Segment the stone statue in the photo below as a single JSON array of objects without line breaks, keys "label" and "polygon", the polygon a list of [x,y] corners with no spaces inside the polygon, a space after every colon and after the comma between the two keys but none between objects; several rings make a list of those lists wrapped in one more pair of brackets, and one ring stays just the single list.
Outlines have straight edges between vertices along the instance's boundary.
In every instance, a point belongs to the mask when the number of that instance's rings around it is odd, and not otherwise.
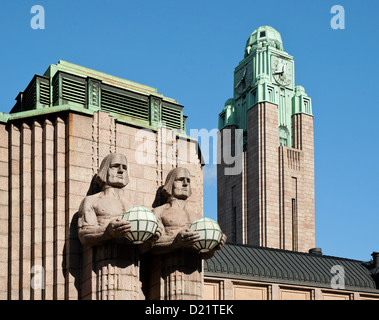
[{"label": "stone statue", "polygon": [[191,195],[191,179],[189,169],[181,168],[175,168],[169,172],[162,190],[163,195],[166,199],[166,203],[158,207],[153,210],[156,216],[162,232],[161,236],[152,246],[151,251],[153,258],[154,269],[160,272],[152,271],[152,276],[150,282],[150,288],[149,299],[202,299],[202,266],[201,259],[207,259],[213,256],[216,250],[222,249],[227,237],[223,235],[221,242],[217,247],[207,253],[198,253],[195,249],[191,248],[195,241],[199,239],[199,234],[188,229],[192,223],[202,217],[202,212],[196,212],[194,207],[187,200]]},{"label": "stone statue", "polygon": [[[88,195],[82,202],[78,214],[78,236],[84,247],[83,278],[86,285],[82,290],[88,292],[87,297],[93,299],[143,299],[146,293],[149,299],[202,299],[202,259],[208,259],[224,245],[226,238],[224,234],[219,245],[208,253],[200,253],[192,247],[195,241],[201,236],[189,229],[192,223],[202,217],[202,213],[195,210],[187,200],[192,195],[190,172],[184,168],[176,168],[170,171],[162,190],[166,203],[153,209],[158,221],[158,227],[156,235],[141,245],[133,245],[125,236],[127,232],[131,230],[131,223],[120,218],[131,206],[125,199],[125,186],[129,183],[127,159],[123,154],[113,153],[106,156],[101,163],[97,177],[97,181],[102,190],[92,195]],[[151,263],[146,264],[142,258],[143,254],[150,251]],[[148,270],[148,277],[140,270],[140,265],[144,270]]]},{"label": "stone statue", "polygon": [[78,223],[78,233],[81,243],[85,246],[90,246],[102,244],[107,240],[124,237],[127,232],[130,231],[131,226],[130,222],[121,220],[122,215],[131,207],[125,200],[124,193],[124,187],[128,184],[129,180],[127,170],[127,161],[124,155],[115,153],[111,153],[104,158],[101,164],[97,177],[97,181],[102,188],[100,192],[86,197],[80,205]]},{"label": "stone statue", "polygon": [[121,219],[123,215],[132,206],[125,200],[124,187],[129,183],[127,159],[123,154],[111,153],[104,158],[100,166],[96,181],[101,187],[101,191],[92,195],[87,196],[82,202],[78,214],[78,236],[84,247],[83,254],[83,265],[82,276],[84,283],[82,287],[84,299],[96,299],[101,300],[126,299],[130,300],[143,299],[142,284],[140,279],[139,264],[140,256],[138,246],[132,244],[124,235],[131,229],[131,223]]},{"label": "stone statue", "polygon": [[[195,242],[199,239],[199,234],[189,229],[192,223],[202,217],[202,213],[195,211],[193,207],[186,201],[192,195],[190,173],[187,169],[179,167],[171,170],[167,176],[165,184],[162,190],[163,194],[167,202],[163,205],[154,209],[158,222],[162,231],[162,235],[158,241],[153,244],[152,251],[153,254],[160,254],[173,252],[183,247],[192,247]],[[226,240],[226,236],[223,235],[221,242],[216,248],[206,254],[201,254],[202,258],[207,259],[214,255],[215,251],[221,249]]]}]

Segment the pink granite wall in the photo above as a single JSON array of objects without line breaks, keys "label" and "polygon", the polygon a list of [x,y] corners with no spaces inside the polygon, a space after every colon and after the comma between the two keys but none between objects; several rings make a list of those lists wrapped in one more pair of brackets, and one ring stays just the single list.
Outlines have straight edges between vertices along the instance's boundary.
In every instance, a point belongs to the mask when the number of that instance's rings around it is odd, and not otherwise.
[{"label": "pink granite wall", "polygon": [[[175,166],[186,166],[191,172],[194,193],[190,200],[202,213],[202,167],[196,154],[196,142],[184,138],[180,139],[170,131],[158,128],[158,132],[146,130],[141,132],[139,128],[117,121],[107,113],[99,111],[91,115],[72,113],[54,114],[33,119],[26,118],[0,125],[0,299],[96,299],[100,297],[96,283],[99,279],[93,270],[92,248],[82,248],[77,236],[77,214],[80,203],[91,188],[91,182],[104,156],[111,152],[123,153],[128,158],[130,183],[126,186],[128,199],[132,205],[143,205],[151,209],[156,199],[157,189],[163,184],[167,174]],[[141,150],[146,161],[141,163]],[[171,139],[161,139],[163,134]]]}]

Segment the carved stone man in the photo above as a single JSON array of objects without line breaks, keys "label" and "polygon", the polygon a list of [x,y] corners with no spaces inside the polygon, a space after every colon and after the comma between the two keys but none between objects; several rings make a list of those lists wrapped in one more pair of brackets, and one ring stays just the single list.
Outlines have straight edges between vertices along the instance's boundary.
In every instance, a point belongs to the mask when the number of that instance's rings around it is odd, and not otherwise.
[{"label": "carved stone man", "polygon": [[[101,191],[92,195],[87,196],[81,203],[78,215],[78,236],[85,249],[89,261],[83,263],[84,267],[82,277],[87,286],[82,287],[82,291],[88,292],[85,296],[91,299],[105,300],[110,299],[139,299],[141,291],[138,262],[139,256],[137,247],[133,245],[126,239],[125,235],[131,228],[130,222],[121,220],[122,215],[131,207],[124,198],[125,186],[129,183],[127,159],[123,154],[111,153],[104,158],[98,172],[97,181],[101,187]],[[93,271],[96,278],[92,279]],[[88,263],[93,267],[88,269]]]},{"label": "carved stone man", "polygon": [[162,230],[162,235],[153,245],[151,251],[153,258],[155,269],[161,271],[161,275],[153,271],[150,289],[150,299],[202,299],[202,266],[201,259],[208,259],[218,250],[222,248],[226,240],[226,236],[223,235],[221,242],[216,248],[206,254],[199,254],[192,247],[195,241],[199,239],[199,234],[188,229],[192,223],[202,217],[202,212],[196,212],[194,207],[187,200],[192,193],[190,172],[184,168],[175,168],[169,172],[164,186],[162,192],[166,199],[166,204],[153,209]]},{"label": "carved stone man", "polygon": [[131,225],[129,221],[124,221],[120,219],[126,210],[130,208],[124,197],[124,187],[128,184],[129,180],[127,170],[127,161],[125,155],[114,153],[106,156],[102,161],[97,178],[97,181],[102,188],[100,192],[86,197],[82,202],[79,210],[78,229],[79,239],[83,245],[88,246],[102,244],[106,241],[111,239],[124,237],[127,232],[130,231]]}]

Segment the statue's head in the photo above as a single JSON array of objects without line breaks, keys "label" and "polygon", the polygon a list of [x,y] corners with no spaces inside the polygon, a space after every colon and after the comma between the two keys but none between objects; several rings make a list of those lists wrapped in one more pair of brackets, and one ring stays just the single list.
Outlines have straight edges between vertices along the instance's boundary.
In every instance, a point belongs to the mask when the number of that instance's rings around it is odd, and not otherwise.
[{"label": "statue's head", "polygon": [[191,185],[190,173],[188,169],[179,167],[170,171],[167,177],[164,185],[162,191],[163,195],[167,198],[172,197],[179,199],[186,199],[192,194]]},{"label": "statue's head", "polygon": [[126,186],[129,182],[128,174],[127,169],[127,161],[126,157],[122,154],[116,153],[111,153],[105,157],[101,163],[98,173],[97,177],[97,181],[102,187],[109,186],[117,188],[122,188]]}]

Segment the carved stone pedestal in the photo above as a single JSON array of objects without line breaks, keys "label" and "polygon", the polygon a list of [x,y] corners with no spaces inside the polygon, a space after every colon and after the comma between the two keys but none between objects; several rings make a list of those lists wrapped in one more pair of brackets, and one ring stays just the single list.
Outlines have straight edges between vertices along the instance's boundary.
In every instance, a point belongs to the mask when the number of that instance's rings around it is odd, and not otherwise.
[{"label": "carved stone pedestal", "polygon": [[139,256],[137,248],[132,245],[125,244],[126,240],[122,241],[121,240],[115,241],[103,245],[97,246],[93,248],[93,270],[96,275],[96,300],[135,300],[140,299],[141,289],[141,283],[139,277]]},{"label": "carved stone pedestal", "polygon": [[168,254],[152,255],[151,272],[149,299],[156,300],[201,300],[203,296],[202,260],[199,254],[191,249],[182,248],[181,250]]}]

